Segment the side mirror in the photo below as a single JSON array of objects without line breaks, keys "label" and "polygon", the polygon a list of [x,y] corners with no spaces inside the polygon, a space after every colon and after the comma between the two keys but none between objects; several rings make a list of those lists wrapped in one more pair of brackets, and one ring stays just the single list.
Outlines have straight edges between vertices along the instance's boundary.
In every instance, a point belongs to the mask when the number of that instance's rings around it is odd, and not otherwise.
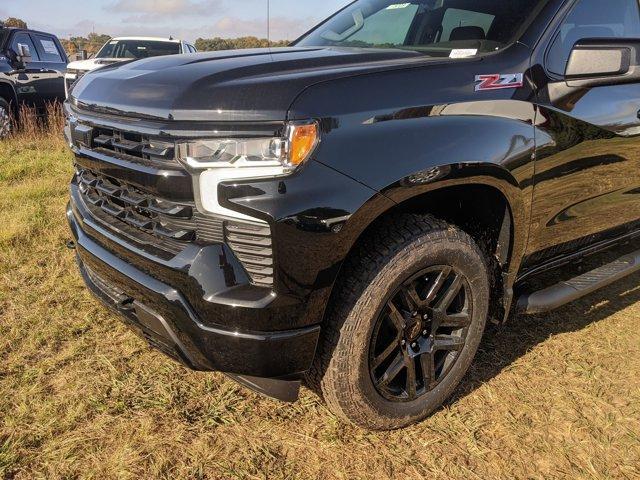
[{"label": "side mirror", "polygon": [[548,92],[551,103],[564,110],[571,111],[580,99],[594,87],[619,85],[624,84],[640,83],[640,39],[584,39],[577,42],[572,49],[566,68],[564,79],[559,81],[553,82],[548,85]]},{"label": "side mirror", "polygon": [[29,47],[28,45],[22,44],[19,43],[17,46],[16,59],[18,63],[21,68],[25,68],[27,64],[31,62],[32,58]]},{"label": "side mirror", "polygon": [[640,40],[618,39],[603,40],[599,39],[587,39],[577,42],[571,52],[565,74],[565,81],[568,87],[579,88],[586,88],[640,82]]}]

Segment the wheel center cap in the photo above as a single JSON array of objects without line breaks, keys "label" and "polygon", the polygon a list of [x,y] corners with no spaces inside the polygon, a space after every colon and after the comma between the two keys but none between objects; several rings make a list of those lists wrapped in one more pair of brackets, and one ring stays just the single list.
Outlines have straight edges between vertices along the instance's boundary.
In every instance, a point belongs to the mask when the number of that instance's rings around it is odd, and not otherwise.
[{"label": "wheel center cap", "polygon": [[417,339],[421,334],[422,330],[422,326],[420,320],[414,320],[407,325],[405,332],[406,337],[409,341],[413,341]]}]

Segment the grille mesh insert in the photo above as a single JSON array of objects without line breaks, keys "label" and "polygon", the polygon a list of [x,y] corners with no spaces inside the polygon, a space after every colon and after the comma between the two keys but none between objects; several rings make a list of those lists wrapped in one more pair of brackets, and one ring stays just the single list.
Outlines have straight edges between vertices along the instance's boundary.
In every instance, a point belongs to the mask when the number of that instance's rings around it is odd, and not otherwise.
[{"label": "grille mesh insert", "polygon": [[79,189],[86,206],[95,216],[120,229],[124,225],[138,231],[141,240],[148,242],[150,237],[154,239],[157,246],[173,253],[181,251],[187,243],[197,241],[203,243],[223,243],[223,220],[205,216],[196,211],[194,206],[189,204],[180,204],[157,198],[142,191],[131,185],[86,169],[77,171],[77,180]]}]

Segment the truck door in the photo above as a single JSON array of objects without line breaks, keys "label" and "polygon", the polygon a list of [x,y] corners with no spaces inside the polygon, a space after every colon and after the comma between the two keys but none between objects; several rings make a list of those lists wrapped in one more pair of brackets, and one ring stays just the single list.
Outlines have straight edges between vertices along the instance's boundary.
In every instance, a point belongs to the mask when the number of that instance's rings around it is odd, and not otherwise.
[{"label": "truck door", "polygon": [[38,92],[41,87],[40,82],[42,75],[40,71],[40,57],[31,36],[26,32],[22,32],[18,31],[13,34],[9,42],[9,48],[16,52],[18,51],[18,44],[26,45],[29,49],[33,60],[27,65],[25,69],[15,70],[10,74],[10,79],[14,83],[19,105],[23,103],[29,106],[38,108],[42,108],[42,101]]},{"label": "truck door", "polygon": [[67,61],[66,55],[56,38],[50,35],[35,33],[31,33],[30,35],[37,50],[40,61],[37,67],[40,69],[38,87],[38,91],[41,98],[44,103],[48,103],[56,101],[64,101],[65,97],[64,80],[64,75],[66,71]]},{"label": "truck door", "polygon": [[638,0],[577,0],[567,4],[533,54],[532,70],[538,93],[536,132],[536,169],[527,264],[536,264],[631,232],[639,228],[640,208],[640,83],[597,87],[578,92],[570,98],[554,100],[553,84],[562,81],[571,50],[576,42],[584,39],[623,38],[640,39],[640,12]]}]

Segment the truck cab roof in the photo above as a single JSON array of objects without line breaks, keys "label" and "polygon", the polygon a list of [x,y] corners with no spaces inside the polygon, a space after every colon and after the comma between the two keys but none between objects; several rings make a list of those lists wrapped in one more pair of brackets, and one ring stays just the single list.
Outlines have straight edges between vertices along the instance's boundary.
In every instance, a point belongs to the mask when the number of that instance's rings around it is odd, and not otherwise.
[{"label": "truck cab roof", "polygon": [[182,40],[171,37],[156,37],[134,36],[123,36],[121,37],[115,37],[110,40],[113,41],[133,40],[148,41],[169,42],[172,43],[180,43]]}]

